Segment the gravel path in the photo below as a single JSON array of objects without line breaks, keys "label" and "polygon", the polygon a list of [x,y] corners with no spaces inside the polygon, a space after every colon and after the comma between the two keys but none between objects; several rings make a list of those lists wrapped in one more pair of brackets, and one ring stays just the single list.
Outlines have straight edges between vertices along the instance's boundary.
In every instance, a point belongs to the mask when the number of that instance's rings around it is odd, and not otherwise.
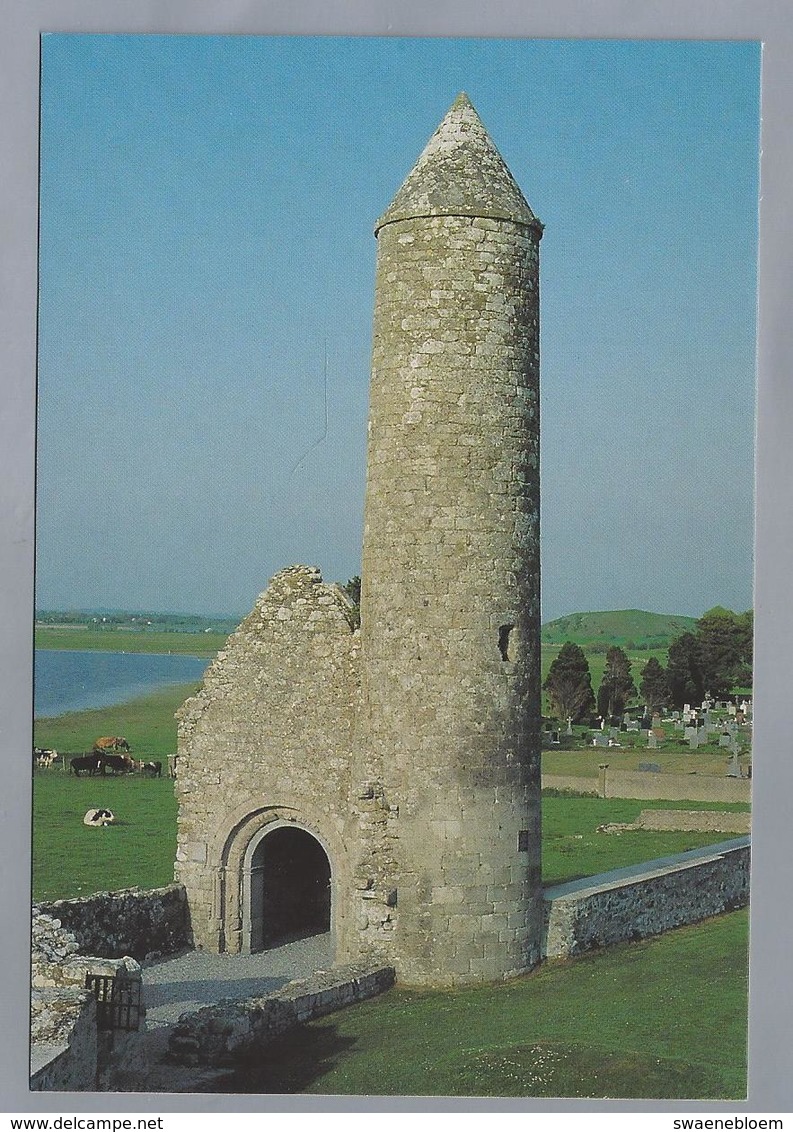
[{"label": "gravel path", "polygon": [[333,965],[334,949],[331,933],[327,933],[292,942],[263,952],[250,955],[217,955],[201,951],[191,951],[172,958],[143,965],[143,982],[147,1029],[171,1025],[186,1011],[194,1011],[223,999],[243,999],[273,992],[291,980],[307,977],[315,971],[326,969]]}]

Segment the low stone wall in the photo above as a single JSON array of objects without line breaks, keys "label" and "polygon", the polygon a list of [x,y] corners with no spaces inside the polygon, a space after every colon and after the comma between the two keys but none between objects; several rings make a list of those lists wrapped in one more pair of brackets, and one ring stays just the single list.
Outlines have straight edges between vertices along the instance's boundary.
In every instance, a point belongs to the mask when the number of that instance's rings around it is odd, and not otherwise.
[{"label": "low stone wall", "polygon": [[275,994],[236,1002],[227,1000],[182,1017],[171,1034],[169,1045],[169,1060],[188,1066],[223,1066],[238,1063],[247,1056],[260,1050],[276,1037],[301,1024],[381,993],[394,984],[395,969],[388,967],[374,969],[348,966],[316,973],[308,979],[292,981]]},{"label": "low stone wall", "polygon": [[[751,780],[713,775],[657,773],[653,772],[614,770],[610,768],[606,771],[604,794],[600,779],[594,777],[542,774],[542,789],[566,790],[579,794],[597,794],[607,797],[647,800],[725,802],[751,802]],[[603,750],[604,760],[608,751]]]},{"label": "low stone wall", "polygon": [[[35,907],[32,922],[31,987],[31,1089],[35,1091],[48,1090],[82,1091],[96,1089],[102,1053],[97,1027],[97,1004],[95,994],[85,988],[87,974],[122,976],[133,982],[141,982],[141,966],[133,957],[114,958],[94,957],[81,954],[76,936],[57,919]],[[141,1024],[146,1009],[142,1006],[138,1020]]]},{"label": "low stone wall", "polygon": [[187,898],[183,886],[174,884],[163,888],[146,891],[134,889],[111,893],[102,893],[75,899],[40,903],[37,910],[59,920],[63,927],[75,935],[80,953],[110,957],[130,956],[136,959],[153,959],[182,950],[192,944]]},{"label": "low stone wall", "polygon": [[746,905],[749,897],[750,840],[745,837],[701,849],[545,889],[545,929],[544,956],[549,959],[569,957],[595,948],[648,937]]},{"label": "low stone wall", "polygon": [[749,833],[751,826],[751,814],[735,813],[721,809],[643,809],[634,823],[615,822],[600,827],[606,833],[619,832],[623,830],[654,830],[658,831],[675,830],[697,833]]}]

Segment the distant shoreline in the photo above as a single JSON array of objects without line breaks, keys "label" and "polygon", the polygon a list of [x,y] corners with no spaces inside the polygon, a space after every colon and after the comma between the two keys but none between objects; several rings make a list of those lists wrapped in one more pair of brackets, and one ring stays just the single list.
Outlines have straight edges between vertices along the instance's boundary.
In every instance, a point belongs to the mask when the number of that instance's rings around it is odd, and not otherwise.
[{"label": "distant shoreline", "polygon": [[228,640],[228,633],[178,632],[158,630],[146,631],[132,631],[112,628],[97,630],[84,627],[36,626],[34,637],[35,649],[50,650],[113,652],[170,655],[188,655],[212,659]]}]

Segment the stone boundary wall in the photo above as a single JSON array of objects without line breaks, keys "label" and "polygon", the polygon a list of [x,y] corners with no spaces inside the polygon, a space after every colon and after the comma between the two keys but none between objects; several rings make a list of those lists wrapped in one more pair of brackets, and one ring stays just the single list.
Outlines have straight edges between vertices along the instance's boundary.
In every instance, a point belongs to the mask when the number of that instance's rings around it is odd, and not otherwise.
[{"label": "stone boundary wall", "polygon": [[192,944],[188,905],[184,886],[175,884],[163,888],[145,891],[133,889],[110,893],[101,893],[81,898],[39,903],[36,909],[41,913],[54,917],[75,936],[80,953],[111,958],[130,956],[136,959],[153,959],[182,950]]},{"label": "stone boundary wall", "polygon": [[272,995],[240,1001],[227,1000],[183,1016],[172,1032],[169,1044],[169,1060],[188,1066],[225,1066],[236,1063],[265,1046],[276,1037],[301,1024],[381,993],[393,985],[396,973],[392,967],[368,968],[352,965],[314,974],[308,979],[292,981]]},{"label": "stone boundary wall", "polygon": [[61,921],[34,908],[32,923],[30,1036],[30,1090],[86,1091],[96,1089],[101,1058],[100,1038],[97,1032],[97,1007],[94,993],[85,989],[86,974],[124,975],[132,981],[141,981],[140,965],[131,957],[110,959],[81,955],[75,934],[63,927]]},{"label": "stone boundary wall", "polygon": [[751,780],[698,774],[676,774],[614,770],[609,769],[606,773],[606,787],[604,795],[597,777],[542,774],[542,789],[553,788],[583,794],[596,794],[607,797],[646,800],[725,802],[740,802],[747,803],[751,801]]},{"label": "stone boundary wall", "polygon": [[749,897],[750,840],[744,837],[703,848],[545,889],[545,925],[544,956],[548,959],[566,958],[592,949],[630,940],[642,939],[746,905]]}]

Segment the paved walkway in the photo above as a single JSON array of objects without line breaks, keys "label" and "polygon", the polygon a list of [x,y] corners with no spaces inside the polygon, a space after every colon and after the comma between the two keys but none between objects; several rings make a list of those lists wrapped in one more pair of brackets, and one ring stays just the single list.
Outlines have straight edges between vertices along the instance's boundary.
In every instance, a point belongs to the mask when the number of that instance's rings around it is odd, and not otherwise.
[{"label": "paved walkway", "polygon": [[196,1010],[224,999],[243,999],[271,993],[291,980],[307,977],[315,971],[327,969],[333,964],[334,948],[331,933],[326,933],[293,942],[252,955],[217,955],[201,951],[192,951],[161,961],[143,964],[143,992],[147,1010],[146,1021],[147,1029],[174,1024],[182,1013]]},{"label": "paved walkway", "polygon": [[252,955],[217,955],[194,950],[165,960],[143,964],[143,994],[147,1009],[145,1030],[127,1035],[118,1041],[118,1048],[103,1074],[101,1089],[109,1092],[222,1093],[234,1087],[228,1083],[231,1071],[170,1064],[167,1054],[171,1029],[182,1013],[194,1011],[223,999],[243,999],[271,993],[291,980],[306,977],[317,970],[327,969],[333,965],[334,945],[330,933],[301,940]]}]

